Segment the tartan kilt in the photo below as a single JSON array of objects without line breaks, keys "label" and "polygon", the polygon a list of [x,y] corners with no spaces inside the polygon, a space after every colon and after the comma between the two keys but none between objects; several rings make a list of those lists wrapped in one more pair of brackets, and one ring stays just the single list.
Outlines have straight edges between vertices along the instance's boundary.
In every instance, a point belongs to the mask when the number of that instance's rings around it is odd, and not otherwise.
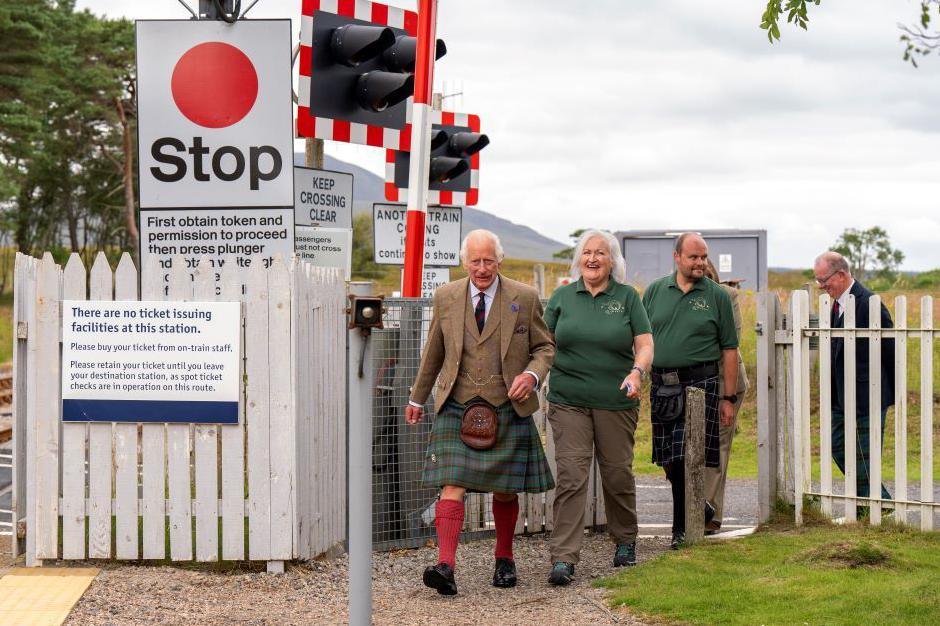
[{"label": "tartan kilt", "polygon": [[553,489],[555,485],[542,445],[540,436],[531,416],[519,417],[509,401],[497,408],[497,438],[495,446],[488,450],[475,450],[465,445],[460,439],[460,424],[465,405],[448,400],[434,420],[426,457],[423,481],[427,487],[460,486],[472,492],[518,493],[522,492],[539,493]]},{"label": "tartan kilt", "polygon": [[[668,421],[659,420],[657,415],[651,413],[652,435],[652,461],[659,466],[664,466],[684,459],[685,420],[684,415],[679,419]],[[686,387],[696,387],[705,390],[705,466],[716,468],[720,466],[719,384],[718,375],[683,385],[683,395]],[[650,393],[651,401],[660,385],[653,382]]]}]

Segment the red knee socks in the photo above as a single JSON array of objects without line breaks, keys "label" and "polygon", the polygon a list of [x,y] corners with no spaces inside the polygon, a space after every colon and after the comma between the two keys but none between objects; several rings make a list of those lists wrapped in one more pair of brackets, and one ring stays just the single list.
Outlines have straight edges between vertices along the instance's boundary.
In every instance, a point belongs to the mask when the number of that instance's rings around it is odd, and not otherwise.
[{"label": "red knee socks", "polygon": [[496,535],[495,558],[502,558],[513,559],[512,543],[519,510],[518,497],[511,501],[502,501],[494,498],[493,503],[493,511]]},{"label": "red knee socks", "polygon": [[435,513],[435,521],[439,550],[439,562],[448,564],[451,568],[455,568],[455,558],[460,532],[462,528],[464,519],[464,506],[463,501],[442,499],[437,502]]}]

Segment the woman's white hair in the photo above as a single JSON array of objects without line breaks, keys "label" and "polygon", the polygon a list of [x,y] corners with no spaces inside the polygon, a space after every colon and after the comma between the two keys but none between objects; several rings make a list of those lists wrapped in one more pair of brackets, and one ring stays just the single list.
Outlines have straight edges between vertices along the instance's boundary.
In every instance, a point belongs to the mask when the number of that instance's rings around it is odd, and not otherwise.
[{"label": "woman's white hair", "polygon": [[625,260],[616,237],[606,230],[588,229],[582,233],[574,249],[570,271],[575,280],[581,277],[580,261],[585,245],[593,238],[601,238],[607,245],[612,265],[611,277],[618,282],[626,283],[626,265]]},{"label": "woman's white hair", "polygon": [[467,262],[467,254],[468,242],[472,239],[488,239],[493,245],[497,262],[502,262],[505,256],[504,251],[499,238],[495,233],[485,229],[476,229],[469,232],[462,241],[460,248],[459,255],[461,260],[465,265]]}]

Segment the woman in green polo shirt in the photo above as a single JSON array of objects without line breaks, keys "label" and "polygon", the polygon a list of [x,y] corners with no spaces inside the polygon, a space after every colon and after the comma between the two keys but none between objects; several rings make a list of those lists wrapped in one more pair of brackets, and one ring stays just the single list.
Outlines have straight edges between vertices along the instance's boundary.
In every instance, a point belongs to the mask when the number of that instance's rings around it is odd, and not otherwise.
[{"label": "woman in green polo shirt", "polygon": [[547,306],[544,318],[556,341],[556,354],[548,382],[549,420],[553,430],[557,471],[553,529],[550,540],[552,567],[548,582],[561,586],[571,582],[583,539],[583,516],[592,452],[596,450],[601,476],[609,532],[616,545],[613,566],[636,565],[635,544],[637,535],[636,490],[632,467],[634,439],[639,410],[638,396],[643,373],[647,372],[653,357],[653,341],[648,316],[635,289],[625,284],[626,264],[616,239],[607,231],[589,230],[582,234],[575,249],[571,269],[578,281],[555,290]]}]

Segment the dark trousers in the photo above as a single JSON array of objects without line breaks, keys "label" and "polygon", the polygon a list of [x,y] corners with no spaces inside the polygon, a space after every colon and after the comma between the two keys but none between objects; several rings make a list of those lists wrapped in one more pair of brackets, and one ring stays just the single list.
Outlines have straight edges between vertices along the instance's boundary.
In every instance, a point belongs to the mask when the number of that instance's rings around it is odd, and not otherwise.
[{"label": "dark trousers", "polygon": [[[869,415],[858,416],[856,427],[856,495],[860,497],[868,497],[870,492],[870,444]],[[832,452],[833,458],[841,471],[845,474],[845,412],[833,409],[831,421],[832,443]],[[884,433],[887,409],[881,411],[881,424],[882,442]],[[886,499],[891,499],[891,495],[882,483],[881,488],[881,498]]]},{"label": "dark trousers", "polygon": [[678,532],[685,533],[685,465],[683,459],[671,463],[665,470],[666,476],[671,485],[672,498],[673,502],[673,514],[672,531],[674,534]]}]

